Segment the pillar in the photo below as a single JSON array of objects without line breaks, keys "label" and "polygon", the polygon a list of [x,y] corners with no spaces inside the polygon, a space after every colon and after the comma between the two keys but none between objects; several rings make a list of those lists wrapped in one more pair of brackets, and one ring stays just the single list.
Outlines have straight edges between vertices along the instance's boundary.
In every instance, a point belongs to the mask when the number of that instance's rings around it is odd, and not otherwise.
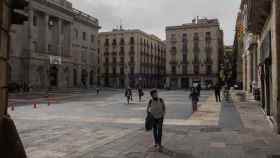
[{"label": "pillar", "polygon": [[58,38],[57,36],[58,42],[58,48],[57,55],[61,57],[62,57],[63,53],[62,55],[63,51],[62,53],[62,43],[61,39],[62,25],[62,19],[58,18],[58,36],[57,34]]},{"label": "pillar", "polygon": [[44,35],[43,39],[44,37],[44,48],[45,52],[48,52],[48,33],[49,19],[49,15],[45,14],[44,21],[45,24]]},{"label": "pillar", "polygon": [[276,122],[276,129],[275,127],[276,132],[280,134],[280,79],[279,81],[280,75],[280,4],[279,0],[273,0],[272,11],[272,67],[273,73],[272,71],[273,77],[272,81],[273,87],[273,106],[275,106],[276,110],[274,118],[275,118]]}]

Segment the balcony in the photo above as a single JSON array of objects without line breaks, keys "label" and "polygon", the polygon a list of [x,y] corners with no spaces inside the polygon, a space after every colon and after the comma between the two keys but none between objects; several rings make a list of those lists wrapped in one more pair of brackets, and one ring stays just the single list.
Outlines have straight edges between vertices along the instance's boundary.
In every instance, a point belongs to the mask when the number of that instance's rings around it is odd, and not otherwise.
[{"label": "balcony", "polygon": [[177,65],[178,63],[178,61],[172,60],[168,63],[171,65]]},{"label": "balcony", "polygon": [[124,56],[125,54],[125,52],[121,51],[120,53],[119,51],[119,56]]},{"label": "balcony", "polygon": [[117,56],[117,52],[113,52],[112,54],[113,56]]},{"label": "balcony", "polygon": [[127,64],[131,65],[135,65],[135,61],[129,61],[129,63]]},{"label": "balcony", "polygon": [[178,41],[174,38],[170,39],[170,41],[171,44],[176,44],[177,42]]},{"label": "balcony", "polygon": [[129,53],[129,55],[134,56],[135,55],[135,51],[132,51],[132,49]]},{"label": "balcony", "polygon": [[109,52],[105,52],[104,55],[105,56],[109,56]]}]

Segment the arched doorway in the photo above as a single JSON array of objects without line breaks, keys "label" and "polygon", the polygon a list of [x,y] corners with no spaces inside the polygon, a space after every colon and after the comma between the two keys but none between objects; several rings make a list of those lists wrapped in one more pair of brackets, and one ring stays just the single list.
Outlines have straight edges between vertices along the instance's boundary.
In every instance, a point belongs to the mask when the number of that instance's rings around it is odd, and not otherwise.
[{"label": "arched doorway", "polygon": [[90,73],[90,85],[92,86],[94,83],[94,73],[93,69]]},{"label": "arched doorway", "polygon": [[77,83],[77,70],[75,69],[73,69],[73,82],[74,86],[75,86],[79,85]]},{"label": "arched doorway", "polygon": [[50,69],[49,76],[49,82],[51,87],[57,87],[58,85],[58,68],[56,66],[52,66]]},{"label": "arched doorway", "polygon": [[65,84],[65,87],[68,88],[70,87],[70,75],[68,67],[67,66],[64,70],[64,78],[65,82],[64,80]]},{"label": "arched doorway", "polygon": [[37,77],[36,84],[37,88],[44,88],[45,83],[44,80],[45,82],[44,78],[45,80],[44,68],[41,66],[39,66],[36,71],[37,71]]},{"label": "arched doorway", "polygon": [[87,87],[87,83],[88,75],[87,71],[84,69],[83,68],[81,75],[81,81],[83,86],[86,87]]},{"label": "arched doorway", "polygon": [[8,78],[8,83],[12,82],[12,68],[10,64],[8,64],[8,69],[7,73],[8,77],[7,80]]}]

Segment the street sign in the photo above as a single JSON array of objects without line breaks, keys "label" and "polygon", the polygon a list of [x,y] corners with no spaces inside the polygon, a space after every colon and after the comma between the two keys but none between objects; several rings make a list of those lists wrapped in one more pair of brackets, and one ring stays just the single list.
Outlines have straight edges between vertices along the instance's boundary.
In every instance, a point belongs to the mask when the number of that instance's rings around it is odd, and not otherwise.
[{"label": "street sign", "polygon": [[50,64],[53,65],[61,65],[62,64],[62,60],[60,56],[49,56],[50,60]]}]

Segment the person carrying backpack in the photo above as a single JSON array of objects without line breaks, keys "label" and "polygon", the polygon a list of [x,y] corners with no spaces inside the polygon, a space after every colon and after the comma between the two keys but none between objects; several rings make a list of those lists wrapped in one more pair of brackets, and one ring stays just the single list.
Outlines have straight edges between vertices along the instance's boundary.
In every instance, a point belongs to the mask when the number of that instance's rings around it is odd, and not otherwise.
[{"label": "person carrying backpack", "polygon": [[152,125],[154,140],[154,147],[158,149],[160,153],[161,151],[162,153],[162,132],[163,122],[166,111],[165,103],[164,103],[163,99],[158,97],[158,93],[157,90],[152,90],[150,93],[152,98],[149,102],[147,107],[147,111],[148,115],[150,114],[152,118],[152,121],[153,125]]}]

